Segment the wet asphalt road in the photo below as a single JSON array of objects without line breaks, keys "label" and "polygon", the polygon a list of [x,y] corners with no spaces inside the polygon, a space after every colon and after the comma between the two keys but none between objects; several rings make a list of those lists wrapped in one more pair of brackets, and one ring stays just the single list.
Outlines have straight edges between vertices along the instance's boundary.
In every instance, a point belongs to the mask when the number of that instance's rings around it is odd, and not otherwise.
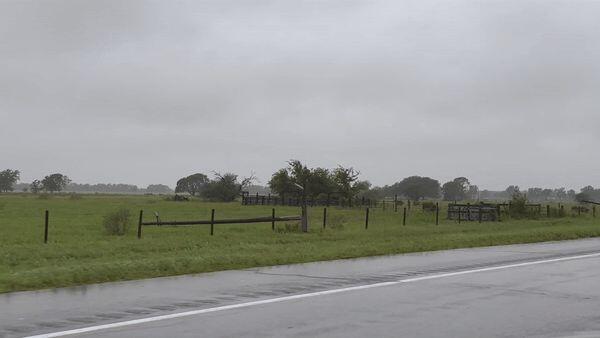
[{"label": "wet asphalt road", "polygon": [[31,292],[23,292],[0,295],[0,337],[21,337],[186,312],[307,294],[322,291],[397,281],[442,274],[443,278],[418,280],[332,294],[326,294],[175,318],[99,330],[77,335],[100,337],[257,337],[274,336],[315,337],[363,337],[369,335],[376,337],[600,337],[600,256],[590,257],[457,275],[447,275],[455,272],[476,270],[492,266],[511,265],[570,256],[600,253],[600,239],[585,240],[446,251],[283,266],[154,279]]}]

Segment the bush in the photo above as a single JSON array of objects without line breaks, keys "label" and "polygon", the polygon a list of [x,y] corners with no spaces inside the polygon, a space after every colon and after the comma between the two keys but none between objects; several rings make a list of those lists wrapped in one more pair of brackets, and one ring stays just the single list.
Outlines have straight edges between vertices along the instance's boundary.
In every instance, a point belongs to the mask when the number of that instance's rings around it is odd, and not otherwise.
[{"label": "bush", "polygon": [[550,207],[549,212],[550,210],[548,217],[561,218],[565,217],[566,215],[564,208],[556,207]]},{"label": "bush", "polygon": [[535,210],[528,207],[527,203],[528,203],[527,199],[525,195],[517,192],[512,195],[513,197],[509,209],[509,214],[511,218],[520,219],[535,219],[539,218],[539,213]]},{"label": "bush", "polygon": [[436,203],[429,201],[423,201],[422,204],[423,211],[434,212],[436,211]]},{"label": "bush", "polygon": [[116,211],[108,214],[104,216],[103,225],[108,235],[125,235],[129,227],[130,221],[130,211],[127,209],[120,209]]},{"label": "bush", "polygon": [[165,200],[168,201],[173,201],[177,202],[190,201],[190,198],[186,196],[176,194],[172,196],[169,196],[165,197]]},{"label": "bush", "polygon": [[275,231],[279,233],[300,233],[301,231],[300,223],[298,222],[295,222],[291,223],[285,223],[283,228],[282,228],[278,226],[276,227]]},{"label": "bush", "polygon": [[331,215],[328,215],[327,222],[327,228],[336,230],[340,230],[344,229],[344,224],[346,224],[348,220],[347,216],[343,214],[335,214]]}]

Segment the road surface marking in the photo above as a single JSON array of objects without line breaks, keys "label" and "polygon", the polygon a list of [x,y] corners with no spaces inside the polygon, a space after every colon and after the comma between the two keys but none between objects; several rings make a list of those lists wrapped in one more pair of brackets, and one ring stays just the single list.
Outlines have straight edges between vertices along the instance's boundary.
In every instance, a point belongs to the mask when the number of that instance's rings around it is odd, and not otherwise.
[{"label": "road surface marking", "polygon": [[81,328],[26,337],[27,338],[44,338],[59,337],[85,333],[146,323],[190,316],[235,309],[307,298],[368,289],[416,282],[450,277],[482,272],[493,271],[534,265],[557,262],[597,257],[599,257],[600,253],[589,254],[533,261],[520,263],[496,266],[438,274],[429,275],[425,276],[371,284],[316,292],[295,295],[235,304],[171,314],[149,317]]}]

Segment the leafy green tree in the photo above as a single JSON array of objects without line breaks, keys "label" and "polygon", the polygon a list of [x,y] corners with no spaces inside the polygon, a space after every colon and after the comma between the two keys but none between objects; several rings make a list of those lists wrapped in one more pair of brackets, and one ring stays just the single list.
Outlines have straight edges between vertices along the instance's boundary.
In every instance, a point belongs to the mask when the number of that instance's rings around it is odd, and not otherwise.
[{"label": "leafy green tree", "polygon": [[296,188],[287,168],[283,168],[274,173],[268,183],[268,185],[272,192],[278,193],[276,194],[281,195],[287,193],[292,192],[297,190],[297,186]]},{"label": "leafy green tree", "polygon": [[339,193],[351,203],[352,199],[362,191],[369,189],[370,185],[369,181],[362,181],[358,180],[360,173],[351,167],[345,168],[339,165],[333,172],[333,180],[335,183],[337,188],[337,192]]},{"label": "leafy green tree", "polygon": [[0,192],[6,192],[13,191],[13,187],[16,182],[20,179],[20,172],[17,170],[6,169],[6,170],[0,172]]},{"label": "leafy green tree", "polygon": [[205,189],[207,185],[210,181],[208,177],[204,174],[200,173],[198,173],[182,178],[177,181],[175,192],[178,193],[182,193],[186,192],[193,196],[199,194]]},{"label": "leafy green tree", "polygon": [[272,191],[280,195],[290,193],[302,194],[307,197],[316,198],[321,194],[327,194],[335,192],[336,188],[332,175],[328,169],[320,168],[309,169],[308,167],[297,160],[289,160],[288,167],[279,170],[273,174],[269,182],[269,186]]},{"label": "leafy green tree", "polygon": [[41,181],[43,190],[53,193],[54,192],[60,192],[70,183],[70,179],[64,175],[59,173],[55,173],[47,176]]},{"label": "leafy green tree", "polygon": [[221,173],[215,173],[215,179],[210,181],[202,192],[203,197],[215,201],[230,202],[235,200],[240,194],[243,188],[251,184],[255,179],[253,175],[247,178],[242,179],[242,182],[238,181],[238,175],[231,173],[219,174]]},{"label": "leafy green tree", "polygon": [[36,194],[43,190],[43,185],[41,181],[39,180],[35,180],[30,184],[29,189],[32,193]]},{"label": "leafy green tree", "polygon": [[468,179],[464,177],[457,177],[453,181],[447,182],[442,186],[443,199],[447,201],[458,201],[463,200],[467,197],[468,191],[470,184]]},{"label": "leafy green tree", "polygon": [[411,176],[406,178],[394,185],[395,189],[398,193],[416,201],[426,197],[433,198],[438,198],[440,191],[440,185],[439,181],[426,177],[415,176]]},{"label": "leafy green tree", "polygon": [[333,193],[337,190],[332,175],[328,169],[322,168],[315,168],[310,170],[310,175],[306,187],[307,195],[315,200],[319,195],[324,195]]}]

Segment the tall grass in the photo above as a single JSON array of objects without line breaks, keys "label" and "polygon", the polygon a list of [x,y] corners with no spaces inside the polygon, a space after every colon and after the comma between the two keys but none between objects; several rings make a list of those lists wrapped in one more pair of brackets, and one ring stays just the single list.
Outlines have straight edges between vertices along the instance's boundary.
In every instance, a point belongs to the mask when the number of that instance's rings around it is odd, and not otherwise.
[{"label": "tall grass", "polygon": [[[309,208],[310,231],[306,234],[297,231],[293,224],[277,223],[278,231],[272,232],[270,223],[223,225],[215,225],[215,236],[209,236],[209,226],[177,227],[144,227],[143,239],[138,240],[134,231],[124,231],[124,236],[107,236],[103,224],[105,215],[122,208],[130,210],[135,214],[141,209],[145,210],[146,220],[151,221],[155,211],[160,213],[161,220],[210,219],[210,209],[216,209],[216,219],[271,216],[271,206],[242,206],[238,203],[175,202],[156,196],[86,195],[81,199],[72,199],[67,195],[54,195],[48,199],[40,199],[33,195],[21,194],[0,195],[0,265],[0,292],[43,288],[221,270],[332,259],[480,246],[581,238],[600,235],[600,220],[594,219],[588,214],[578,218],[574,217],[507,220],[497,223],[458,223],[445,219],[445,204],[440,215],[441,224],[435,227],[435,213],[422,211],[419,206],[413,206],[409,212],[407,225],[402,227],[402,212],[394,212],[392,208],[371,210],[368,230],[364,229],[365,210],[328,208],[328,228],[322,229],[322,208]],[[43,245],[43,214],[46,209],[50,210],[49,244]],[[294,207],[276,207],[277,216],[298,215],[300,211]]]}]

